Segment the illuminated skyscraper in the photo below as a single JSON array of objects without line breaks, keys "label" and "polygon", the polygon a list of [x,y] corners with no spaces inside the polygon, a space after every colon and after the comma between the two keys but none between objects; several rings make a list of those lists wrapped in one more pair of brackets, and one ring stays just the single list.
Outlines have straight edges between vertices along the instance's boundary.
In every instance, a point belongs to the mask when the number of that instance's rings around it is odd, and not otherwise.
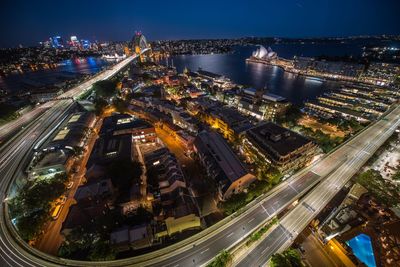
[{"label": "illuminated skyscraper", "polygon": [[63,45],[63,41],[61,37],[60,36],[56,36],[51,38],[50,37],[50,41],[51,43],[53,48],[61,48],[65,45]]},{"label": "illuminated skyscraper", "polygon": [[71,45],[74,46],[79,46],[79,41],[77,37],[78,36],[72,36],[70,37]]},{"label": "illuminated skyscraper", "polygon": [[83,40],[82,38],[81,42],[82,48],[85,49],[89,49],[90,47],[90,41],[88,40]]}]

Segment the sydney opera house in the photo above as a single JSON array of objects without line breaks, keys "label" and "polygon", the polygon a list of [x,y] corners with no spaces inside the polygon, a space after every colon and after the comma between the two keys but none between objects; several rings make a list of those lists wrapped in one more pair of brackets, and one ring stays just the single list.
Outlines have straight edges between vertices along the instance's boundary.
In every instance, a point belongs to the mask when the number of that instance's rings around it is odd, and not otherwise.
[{"label": "sydney opera house", "polygon": [[260,45],[258,49],[257,50],[253,52],[252,57],[256,59],[265,60],[269,60],[276,59],[277,57],[277,53],[273,51],[272,50],[269,46],[267,50],[264,46]]}]

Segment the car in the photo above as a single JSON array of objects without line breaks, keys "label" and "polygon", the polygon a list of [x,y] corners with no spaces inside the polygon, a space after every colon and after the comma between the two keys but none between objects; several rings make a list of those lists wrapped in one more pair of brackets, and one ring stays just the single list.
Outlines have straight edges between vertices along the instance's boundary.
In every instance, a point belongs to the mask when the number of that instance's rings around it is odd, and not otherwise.
[{"label": "car", "polygon": [[80,166],[78,166],[73,169],[73,173],[78,173],[80,169]]},{"label": "car", "polygon": [[67,189],[71,189],[74,183],[75,182],[69,182],[67,186]]},{"label": "car", "polygon": [[63,197],[62,195],[59,199],[59,203],[64,204],[66,202],[67,198],[67,197],[63,195]]},{"label": "car", "polygon": [[58,219],[59,216],[62,208],[64,206],[60,204],[56,206],[55,207],[52,211],[52,215],[51,215],[53,219],[54,220]]}]

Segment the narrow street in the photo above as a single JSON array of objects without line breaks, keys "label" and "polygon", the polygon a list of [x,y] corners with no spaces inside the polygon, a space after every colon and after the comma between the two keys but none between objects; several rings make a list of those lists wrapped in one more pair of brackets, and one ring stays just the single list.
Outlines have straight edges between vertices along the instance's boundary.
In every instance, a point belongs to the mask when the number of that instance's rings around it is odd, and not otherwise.
[{"label": "narrow street", "polygon": [[86,145],[87,149],[84,153],[81,159],[78,159],[78,162],[74,164],[74,168],[79,168],[79,171],[71,176],[70,181],[74,182],[72,187],[65,193],[67,199],[61,210],[60,214],[57,220],[52,220],[47,224],[47,228],[45,229],[43,234],[40,239],[36,243],[34,247],[46,253],[53,255],[57,255],[59,248],[63,241],[63,237],[60,232],[62,228],[62,225],[66,218],[68,214],[70,207],[75,204],[74,196],[77,189],[82,182],[84,178],[86,171],[86,165],[96,140],[98,136],[97,132],[101,125],[102,121],[100,119],[96,124],[96,128],[92,133]]},{"label": "narrow street", "polygon": [[210,214],[215,212],[219,212],[217,205],[217,203],[214,199],[213,187],[205,176],[203,168],[199,164],[199,162],[197,162],[185,154],[185,149],[175,138],[170,135],[164,130],[156,126],[156,131],[157,135],[160,139],[167,147],[172,153],[174,153],[179,163],[181,164],[186,180],[190,186],[192,191],[194,194],[201,210],[201,215],[206,216]]},{"label": "narrow street", "polygon": [[306,262],[312,267],[317,267],[321,266],[328,267],[356,267],[349,259],[338,243],[330,241],[328,244],[324,245],[318,239],[309,229],[303,231],[300,237],[303,241],[301,244],[305,252],[303,254]]}]

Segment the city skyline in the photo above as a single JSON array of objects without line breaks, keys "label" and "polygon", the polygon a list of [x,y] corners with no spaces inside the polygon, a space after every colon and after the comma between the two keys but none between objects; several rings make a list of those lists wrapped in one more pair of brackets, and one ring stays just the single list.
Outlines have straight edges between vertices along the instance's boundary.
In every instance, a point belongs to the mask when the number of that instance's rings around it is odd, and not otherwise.
[{"label": "city skyline", "polygon": [[136,2],[120,1],[112,7],[104,1],[96,6],[86,3],[79,3],[75,1],[61,1],[57,3],[58,7],[55,11],[51,2],[45,1],[32,3],[24,0],[14,2],[8,1],[2,4],[0,32],[2,36],[0,47],[14,47],[20,44],[27,46],[37,45],[41,41],[46,40],[51,36],[60,35],[64,37],[76,36],[90,40],[109,41],[120,41],[129,40],[134,30],[141,30],[151,36],[151,40],[180,39],[196,39],[237,38],[251,36],[257,36],[302,38],[309,37],[333,37],[388,34],[393,35],[400,34],[399,24],[400,20],[396,13],[400,6],[397,1],[387,0],[383,2],[357,0],[353,1],[283,1],[282,3],[258,1],[243,3],[236,1],[229,3],[205,1],[201,5],[179,1],[165,3],[157,1],[150,7],[144,2]]}]

